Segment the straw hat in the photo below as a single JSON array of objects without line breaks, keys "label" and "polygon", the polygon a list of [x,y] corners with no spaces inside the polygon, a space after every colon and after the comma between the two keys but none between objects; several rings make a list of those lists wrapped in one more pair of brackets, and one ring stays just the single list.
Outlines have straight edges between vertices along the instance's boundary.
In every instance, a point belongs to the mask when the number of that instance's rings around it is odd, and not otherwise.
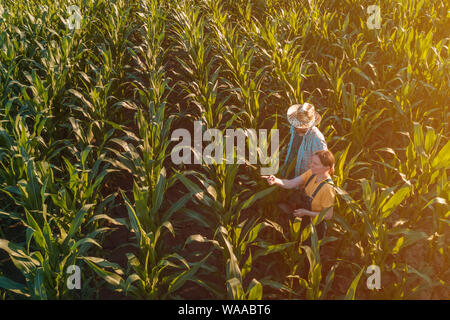
[{"label": "straw hat", "polygon": [[314,105],[307,103],[302,104],[304,105],[297,104],[293,105],[288,109],[287,113],[287,117],[290,124],[296,128],[303,129],[312,127],[316,125],[321,121],[321,117],[315,110]]}]

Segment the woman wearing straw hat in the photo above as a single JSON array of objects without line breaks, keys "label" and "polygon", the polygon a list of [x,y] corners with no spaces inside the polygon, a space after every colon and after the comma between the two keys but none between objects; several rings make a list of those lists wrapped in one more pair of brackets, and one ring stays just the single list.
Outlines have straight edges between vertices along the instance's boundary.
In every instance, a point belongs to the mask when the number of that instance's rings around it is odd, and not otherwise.
[{"label": "woman wearing straw hat", "polygon": [[[310,167],[312,157],[315,152],[319,150],[328,150],[324,136],[316,126],[320,122],[321,117],[315,110],[314,106],[309,103],[303,103],[302,105],[298,104],[292,105],[287,112],[287,117],[291,126],[290,130],[291,134],[288,150],[284,163],[286,170],[285,174],[289,178],[300,175],[307,171]],[[292,170],[294,166],[295,170]]]}]

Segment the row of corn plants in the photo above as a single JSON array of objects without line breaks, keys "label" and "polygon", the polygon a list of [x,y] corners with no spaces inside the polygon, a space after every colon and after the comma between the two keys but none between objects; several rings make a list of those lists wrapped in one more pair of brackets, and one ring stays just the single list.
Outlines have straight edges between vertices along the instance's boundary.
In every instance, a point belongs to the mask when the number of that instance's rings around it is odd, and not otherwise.
[{"label": "row of corn plants", "polygon": [[[127,196],[127,192],[121,190],[121,195],[128,214],[128,220],[121,220],[133,235],[131,244],[133,251],[126,253],[127,265],[122,267],[103,260],[99,264],[92,260],[88,262],[95,272],[118,292],[130,297],[141,299],[164,299],[177,297],[177,292],[186,282],[195,280],[194,275],[202,267],[207,256],[202,261],[190,262],[183,257],[166,242],[175,237],[175,230],[171,221],[192,196],[189,192],[176,201],[169,203],[165,200],[178,177],[175,173],[167,171],[165,167],[166,159],[170,154],[169,148],[171,127],[174,116],[167,112],[167,96],[170,91],[165,66],[168,49],[164,48],[167,24],[166,20],[167,8],[165,1],[149,0],[136,4],[133,20],[136,26],[133,40],[126,44],[125,48],[132,58],[133,68],[125,83],[132,89],[132,97],[124,102],[135,111],[136,134],[127,134],[122,137],[114,138],[110,141],[121,148],[111,147],[107,148],[113,155],[109,160],[115,167],[125,171],[133,177],[132,200]],[[128,12],[124,5],[117,11]]]},{"label": "row of corn plants", "polygon": [[[97,152],[96,145],[79,143],[82,133],[81,121],[70,115],[73,109],[72,91],[86,74],[84,59],[88,58],[89,50],[81,39],[90,35],[81,30],[71,30],[63,22],[67,20],[66,6],[60,7],[53,3],[35,9],[36,3],[10,3],[7,12],[3,12],[3,22],[7,29],[2,33],[8,65],[2,58],[2,85],[5,89],[2,112],[2,179],[1,183],[2,199],[2,221],[15,221],[24,233],[12,236],[8,231],[2,235],[1,249],[9,255],[9,271],[1,279],[1,286],[14,296],[19,295],[35,299],[46,299],[90,297],[98,296],[96,280],[91,272],[82,273],[83,285],[81,291],[71,290],[67,284],[69,270],[94,252],[93,247],[101,247],[98,241],[109,229],[101,221],[110,219],[105,213],[110,207],[115,195],[103,196],[100,191],[106,176],[113,171],[104,159],[105,155]],[[99,11],[92,10],[91,14],[101,15]]]},{"label": "row of corn plants", "polygon": [[[248,117],[244,122],[257,124],[258,118],[259,106],[250,101],[252,93],[257,98],[260,92],[255,86],[255,80],[249,76],[251,53],[243,55],[233,43],[238,41],[226,19],[219,4],[214,2],[196,3],[189,1],[182,1],[174,7],[173,16],[175,23],[173,40],[178,54],[177,60],[182,67],[183,72],[187,77],[183,77],[179,84],[186,94],[187,101],[198,107],[190,112],[194,119],[202,120],[206,128],[222,129],[224,134],[226,128],[233,127],[234,120]],[[194,194],[195,198],[194,202],[195,208],[186,208],[182,210],[186,217],[195,221],[210,231],[208,237],[201,234],[195,234],[188,238],[185,245],[195,241],[212,244],[213,258],[219,260],[217,268],[201,270],[199,274],[200,279],[199,284],[217,297],[235,299],[261,299],[263,291],[262,283],[248,275],[252,267],[252,252],[256,247],[259,232],[270,225],[260,221],[258,217],[243,219],[241,213],[257,200],[273,190],[264,190],[251,196],[250,189],[242,189],[233,196],[238,179],[239,165],[225,162],[203,165],[201,172],[180,172],[180,179],[188,190]],[[239,100],[249,107],[241,112],[229,97],[233,92]],[[205,35],[212,27],[216,34],[211,43]],[[225,111],[234,110],[235,114],[225,117]],[[217,54],[217,45],[224,49],[219,52],[219,59],[214,58]],[[225,61],[227,61],[225,68],[216,67]],[[215,282],[204,280],[213,275]],[[214,12],[213,19],[208,15],[210,11]],[[262,79],[259,71],[255,77]],[[235,79],[234,85],[230,79]],[[252,111],[251,104],[255,106]]]}]

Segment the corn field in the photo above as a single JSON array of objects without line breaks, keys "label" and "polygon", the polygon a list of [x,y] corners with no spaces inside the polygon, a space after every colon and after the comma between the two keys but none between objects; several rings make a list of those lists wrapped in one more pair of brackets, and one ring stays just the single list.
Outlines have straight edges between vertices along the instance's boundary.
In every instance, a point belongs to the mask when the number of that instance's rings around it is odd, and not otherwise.
[{"label": "corn field", "polygon": [[[450,8],[447,0],[248,0],[72,0],[0,0],[0,299],[199,299],[450,299],[449,210],[450,188],[449,96],[450,60]],[[327,236],[318,241],[314,226],[300,231],[300,219],[289,224],[289,230],[282,230],[277,202],[285,196],[280,188],[270,187],[260,176],[259,165],[228,163],[174,164],[171,160],[173,130],[184,128],[193,133],[194,121],[200,121],[203,129],[278,129],[280,133],[280,155],[286,154],[289,139],[288,106],[308,101],[315,105],[322,117],[319,127],[336,159],[334,181],[337,192],[333,218],[327,221]],[[371,264],[380,267],[381,289],[369,289],[366,282]],[[368,6],[377,6],[381,18],[376,28],[370,28]],[[76,289],[68,285],[74,265],[82,276]],[[304,244],[310,234],[311,245]]]}]

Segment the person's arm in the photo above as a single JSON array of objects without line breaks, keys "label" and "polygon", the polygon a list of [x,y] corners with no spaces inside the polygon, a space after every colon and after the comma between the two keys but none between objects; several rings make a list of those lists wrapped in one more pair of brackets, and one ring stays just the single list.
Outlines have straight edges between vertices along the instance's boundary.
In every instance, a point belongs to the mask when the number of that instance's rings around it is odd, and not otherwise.
[{"label": "person's arm", "polygon": [[267,178],[269,185],[278,185],[286,189],[292,189],[304,183],[303,179],[301,175],[295,178],[291,179],[279,179],[272,175],[268,176],[262,176],[263,178]]},{"label": "person's arm", "polygon": [[[293,214],[296,216],[300,217],[305,216],[309,216],[312,218],[313,218],[320,214],[320,212],[312,211],[305,209],[296,209]],[[324,217],[324,220],[328,220],[332,218],[333,214],[333,207],[329,207]]]},{"label": "person's arm", "polygon": [[[317,201],[320,205],[320,207],[327,211],[324,216],[324,220],[328,220],[332,218],[333,214],[333,207],[335,199],[335,192],[333,188],[329,188],[325,185],[324,188],[320,190],[319,194],[315,197],[318,197]],[[322,212],[313,211],[304,209],[298,209],[294,211],[294,215],[299,217],[307,215],[313,218]]]}]

